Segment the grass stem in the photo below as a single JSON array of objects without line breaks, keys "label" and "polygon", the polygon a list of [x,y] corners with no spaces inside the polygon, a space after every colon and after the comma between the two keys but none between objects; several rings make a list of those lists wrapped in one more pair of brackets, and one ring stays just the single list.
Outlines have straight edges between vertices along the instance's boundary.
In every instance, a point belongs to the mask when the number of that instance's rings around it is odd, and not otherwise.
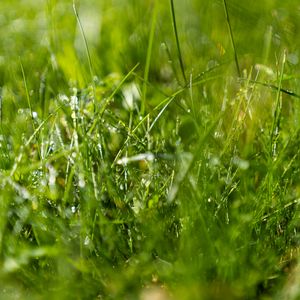
[{"label": "grass stem", "polygon": [[229,32],[232,45],[234,53],[234,57],[237,71],[239,77],[241,77],[241,74],[240,67],[238,59],[237,50],[233,34],[230,18],[229,14],[226,0],[223,0],[224,7],[226,18],[227,23]]},{"label": "grass stem", "polygon": [[170,0],[170,4],[172,21],[173,27],[176,43],[178,57],[180,65],[181,72],[184,80],[184,85],[187,86],[188,82],[185,74],[184,65],[181,50],[180,45],[177,28],[176,18],[175,14],[174,1],[172,0]]},{"label": "grass stem", "polygon": [[156,26],[157,14],[158,11],[157,6],[157,1],[155,1],[154,6],[152,18],[151,27],[149,36],[147,52],[146,59],[144,74],[144,77],[142,89],[142,94],[141,113],[140,111],[141,116],[143,116],[145,112],[146,101],[147,93],[147,84],[149,76],[150,67],[152,54],[154,38]]}]

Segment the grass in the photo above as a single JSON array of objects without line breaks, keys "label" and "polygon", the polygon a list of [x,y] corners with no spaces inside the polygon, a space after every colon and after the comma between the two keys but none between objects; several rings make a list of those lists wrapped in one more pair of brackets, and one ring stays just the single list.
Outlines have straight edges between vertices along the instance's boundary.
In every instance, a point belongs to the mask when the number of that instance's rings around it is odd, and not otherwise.
[{"label": "grass", "polygon": [[256,3],[233,0],[195,1],[83,1],[2,1],[0,60],[0,117],[0,299],[142,299],[295,299],[299,299],[299,205],[300,201],[299,162],[300,105],[299,100],[299,45],[297,33],[300,26],[294,1],[263,1]]}]

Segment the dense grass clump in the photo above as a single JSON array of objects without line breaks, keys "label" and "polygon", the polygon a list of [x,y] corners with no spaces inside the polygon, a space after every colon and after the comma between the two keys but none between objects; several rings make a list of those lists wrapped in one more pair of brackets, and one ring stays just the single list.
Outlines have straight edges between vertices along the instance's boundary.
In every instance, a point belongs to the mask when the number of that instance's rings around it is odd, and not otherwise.
[{"label": "dense grass clump", "polygon": [[300,298],[298,261],[300,185],[299,181],[300,137],[299,43],[297,37],[300,25],[299,8],[294,0],[253,2],[232,0],[139,1],[35,1],[2,1],[0,24],[0,153],[0,299],[296,299]]}]

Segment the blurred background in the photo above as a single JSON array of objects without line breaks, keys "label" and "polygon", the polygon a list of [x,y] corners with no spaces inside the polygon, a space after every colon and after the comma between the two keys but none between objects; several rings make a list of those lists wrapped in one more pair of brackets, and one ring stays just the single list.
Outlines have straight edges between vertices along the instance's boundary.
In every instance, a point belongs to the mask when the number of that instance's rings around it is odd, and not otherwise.
[{"label": "blurred background", "polygon": [[[79,70],[88,68],[84,42],[76,20],[71,1],[40,0],[32,1],[1,1],[0,7],[1,43],[0,55],[1,86],[5,85],[5,80],[17,75],[15,70],[19,70],[19,56],[28,72],[40,77],[49,68],[55,68],[65,80],[76,80],[82,83],[91,80],[83,76]],[[124,73],[139,62],[141,75],[145,61],[153,11],[154,1],[123,0],[87,1],[76,1],[78,13],[85,33],[96,75],[100,78],[114,72]],[[297,37],[300,28],[299,15],[300,8],[298,2],[291,0],[284,1],[269,0],[256,2],[229,0],[228,5],[236,46],[242,69],[249,69],[256,64],[262,64],[272,68],[284,49],[288,49],[288,59],[290,68],[298,68],[299,42]],[[175,1],[175,5],[179,38],[187,74],[201,72],[214,63],[233,63],[233,53],[224,12],[223,1],[219,0],[200,1],[194,0]],[[168,81],[174,74],[170,60],[174,63],[177,71],[177,56],[168,1],[160,1],[158,5],[158,13],[150,75],[152,79]],[[58,86],[53,84],[53,89]]]}]

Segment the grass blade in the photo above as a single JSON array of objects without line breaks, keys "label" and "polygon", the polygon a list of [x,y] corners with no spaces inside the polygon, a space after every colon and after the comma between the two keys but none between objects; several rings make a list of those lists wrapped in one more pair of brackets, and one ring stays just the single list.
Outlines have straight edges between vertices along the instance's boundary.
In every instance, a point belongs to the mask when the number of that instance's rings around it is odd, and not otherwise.
[{"label": "grass blade", "polygon": [[234,52],[234,56],[237,72],[239,77],[241,77],[241,73],[238,58],[237,51],[234,38],[231,24],[229,14],[226,0],[223,0],[225,13],[226,17],[226,19],[230,36],[231,41]]},{"label": "grass blade", "polygon": [[270,153],[271,157],[275,157],[277,153],[277,140],[279,135],[280,127],[280,122],[282,107],[282,99],[281,90],[285,64],[286,60],[286,51],[284,51],[282,62],[282,64],[278,80],[278,85],[276,97],[276,101],[273,120],[271,132],[271,146]]},{"label": "grass blade", "polygon": [[90,52],[86,37],[81,21],[76,7],[75,1],[73,1],[73,7],[74,13],[80,29],[80,33],[81,32],[85,47],[86,53],[88,59],[89,69],[92,81],[93,81],[94,72],[93,69]]},{"label": "grass blade", "polygon": [[30,111],[30,113],[33,129],[35,130],[34,118],[32,109],[31,102],[29,94],[27,82],[25,73],[23,65],[20,57],[19,56],[19,61],[21,69],[23,80],[25,90],[26,94],[27,104],[28,102],[28,107]]},{"label": "grass blade", "polygon": [[145,111],[146,100],[147,88],[147,84],[149,76],[149,72],[150,68],[152,53],[154,37],[156,25],[157,13],[157,1],[155,1],[154,6],[153,14],[152,17],[151,28],[148,42],[148,46],[146,60],[145,68],[144,73],[144,77],[142,91],[141,113],[141,116],[143,116]]},{"label": "grass blade", "polygon": [[2,128],[3,119],[3,115],[2,111],[3,107],[3,101],[2,92],[2,88],[0,88],[0,124]]},{"label": "grass blade", "polygon": [[76,17],[77,22],[80,29],[81,34],[83,39],[87,57],[88,61],[89,68],[91,79],[93,90],[93,95],[94,95],[93,99],[94,113],[96,109],[95,104],[95,91],[94,72],[92,64],[90,52],[86,37],[81,21],[76,7],[75,0],[73,0],[73,7],[74,13]]},{"label": "grass blade", "polygon": [[176,44],[178,56],[179,61],[182,75],[184,79],[184,83],[186,87],[188,83],[185,73],[184,66],[181,50],[178,35],[176,20],[174,4],[174,0],[170,0],[170,4],[172,21],[174,33],[176,41]]}]

